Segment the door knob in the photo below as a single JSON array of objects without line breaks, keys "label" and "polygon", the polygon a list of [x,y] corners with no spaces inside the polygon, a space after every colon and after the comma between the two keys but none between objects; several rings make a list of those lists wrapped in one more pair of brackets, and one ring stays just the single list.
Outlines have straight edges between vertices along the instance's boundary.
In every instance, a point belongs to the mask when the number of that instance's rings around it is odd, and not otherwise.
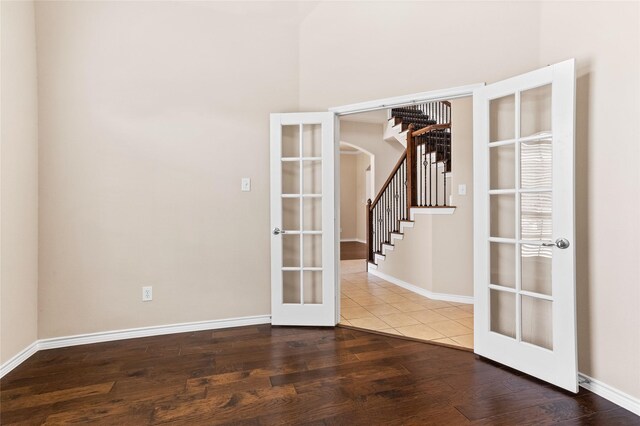
[{"label": "door knob", "polygon": [[565,249],[569,247],[570,246],[570,242],[565,238],[559,238],[554,242],[544,242],[543,241],[542,246],[549,247],[557,247],[561,249]]},{"label": "door knob", "polygon": [[286,232],[283,230],[281,230],[277,227],[275,227],[272,232],[273,232],[274,235],[284,234]]}]

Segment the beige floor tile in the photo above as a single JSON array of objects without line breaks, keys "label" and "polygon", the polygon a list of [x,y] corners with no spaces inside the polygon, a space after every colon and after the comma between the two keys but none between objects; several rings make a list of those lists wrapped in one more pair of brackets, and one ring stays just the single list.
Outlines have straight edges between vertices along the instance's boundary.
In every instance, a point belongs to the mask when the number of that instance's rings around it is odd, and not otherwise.
[{"label": "beige floor tile", "polygon": [[361,297],[372,297],[370,293],[368,291],[360,289],[355,289],[357,290],[345,290],[343,293],[347,296],[355,300],[356,298]]},{"label": "beige floor tile", "polygon": [[445,336],[424,324],[418,324],[414,325],[396,328],[399,332],[406,336],[415,338],[420,339],[427,340],[440,339],[445,337]]},{"label": "beige floor tile", "polygon": [[378,315],[381,319],[392,327],[399,327],[412,325],[421,323],[419,321],[404,313],[396,313],[398,314],[384,315]]},{"label": "beige floor tile", "polygon": [[430,327],[447,337],[459,336],[472,333],[472,330],[453,320],[448,320],[446,321],[430,323],[429,324]]},{"label": "beige floor tile", "polygon": [[449,319],[443,316],[432,310],[422,310],[420,311],[410,312],[409,315],[417,320],[422,323],[427,324],[435,322],[444,321]]},{"label": "beige floor tile", "polygon": [[400,294],[402,295],[407,294],[412,295],[416,294],[416,293],[398,286],[395,286],[395,288],[391,289],[394,293]]},{"label": "beige floor tile", "polygon": [[398,335],[403,336],[397,329],[393,328],[386,328],[388,329],[377,330],[379,331],[394,335]]},{"label": "beige floor tile", "polygon": [[358,297],[354,297],[353,300],[361,306],[370,306],[375,305],[386,304],[386,302],[379,298],[372,296],[365,297],[359,296]]},{"label": "beige floor tile", "polygon": [[464,318],[456,319],[455,321],[473,330],[474,326],[474,318],[472,317],[467,317],[469,318]]},{"label": "beige floor tile", "polygon": [[436,309],[435,311],[440,314],[450,319],[456,319],[472,317],[474,314],[463,310],[456,307],[450,307],[448,308]]},{"label": "beige floor tile", "polygon": [[419,301],[420,304],[429,309],[436,309],[452,307],[448,302],[441,301],[428,299],[429,298],[424,298],[420,303]]},{"label": "beige floor tile", "polygon": [[404,297],[410,301],[416,302],[417,303],[424,302],[429,300],[431,300],[427,298],[418,294],[412,293],[410,294],[403,294],[403,298]]},{"label": "beige floor tile", "polygon": [[431,341],[435,342],[447,344],[457,346],[461,346],[461,345],[450,338],[444,338],[442,339],[434,339]]},{"label": "beige floor tile", "polygon": [[341,299],[341,324],[424,340],[430,340],[450,345],[473,348],[473,304],[463,304],[433,300],[410,291],[360,270],[362,261],[356,261],[350,265],[342,264]]},{"label": "beige floor tile", "polygon": [[395,314],[400,313],[400,311],[389,304],[383,304],[367,306],[366,305],[366,309],[370,312],[379,317],[383,315]]},{"label": "beige floor tile", "polygon": [[409,302],[407,301],[410,301],[401,295],[397,294],[390,294],[386,295],[383,295],[377,296],[381,299],[388,303],[390,303]]},{"label": "beige floor tile", "polygon": [[341,306],[342,308],[357,307],[359,306],[356,302],[349,298],[343,298],[345,299],[341,299]]},{"label": "beige floor tile", "polygon": [[354,307],[350,308],[345,308],[341,310],[341,314],[345,319],[350,320],[359,318],[374,317],[374,315],[362,307]]},{"label": "beige floor tile", "polygon": [[467,334],[469,335],[463,335],[450,338],[460,345],[467,348],[473,348],[473,334]]},{"label": "beige floor tile", "polygon": [[376,317],[370,317],[368,318],[362,318],[354,319],[350,320],[352,326],[366,329],[375,330],[388,329],[390,326],[380,319]]},{"label": "beige floor tile", "polygon": [[456,307],[465,311],[473,313],[474,311],[474,305],[472,304],[465,304],[461,305],[459,305]]},{"label": "beige floor tile", "polygon": [[420,305],[414,302],[406,301],[408,302],[404,302],[392,303],[390,304],[398,309],[402,312],[412,312],[424,310],[423,306]]},{"label": "beige floor tile", "polygon": [[388,295],[396,295],[396,293],[395,293],[390,290],[383,288],[376,288],[378,289],[374,289],[370,290],[370,293],[374,296],[378,297]]}]

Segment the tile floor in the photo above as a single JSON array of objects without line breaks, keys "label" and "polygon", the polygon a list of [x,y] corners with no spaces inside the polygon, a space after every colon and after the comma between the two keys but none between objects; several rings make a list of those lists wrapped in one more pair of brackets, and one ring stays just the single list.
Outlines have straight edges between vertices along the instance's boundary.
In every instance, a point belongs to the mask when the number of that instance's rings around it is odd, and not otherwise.
[{"label": "tile floor", "polygon": [[366,260],[347,260],[341,262],[341,324],[393,334],[405,336],[473,349],[473,305],[439,301],[424,297],[365,272]]}]

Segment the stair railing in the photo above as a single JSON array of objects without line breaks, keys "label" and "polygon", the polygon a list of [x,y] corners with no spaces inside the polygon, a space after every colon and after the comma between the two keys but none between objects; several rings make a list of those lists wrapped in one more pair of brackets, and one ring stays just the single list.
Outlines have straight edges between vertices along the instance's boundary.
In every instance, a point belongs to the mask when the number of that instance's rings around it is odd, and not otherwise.
[{"label": "stair railing", "polygon": [[[447,172],[451,171],[451,122],[450,102],[441,101],[415,105],[404,109],[417,111],[436,124],[424,125],[430,121],[418,120],[423,124],[417,130],[413,123],[407,126],[406,148],[378,194],[373,201],[367,199],[367,234],[368,260],[375,263],[375,253],[383,253],[383,245],[390,242],[392,232],[400,232],[400,221],[409,219],[411,207],[447,207]],[[414,113],[410,111],[409,117],[415,117]]]},{"label": "stair railing", "polygon": [[389,242],[391,232],[398,231],[400,227],[400,221],[407,219],[409,208],[407,189],[407,153],[406,149],[396,164],[394,168],[374,200],[369,199],[367,202],[367,235],[368,257],[371,262],[375,262],[375,253],[382,253],[382,245]]}]

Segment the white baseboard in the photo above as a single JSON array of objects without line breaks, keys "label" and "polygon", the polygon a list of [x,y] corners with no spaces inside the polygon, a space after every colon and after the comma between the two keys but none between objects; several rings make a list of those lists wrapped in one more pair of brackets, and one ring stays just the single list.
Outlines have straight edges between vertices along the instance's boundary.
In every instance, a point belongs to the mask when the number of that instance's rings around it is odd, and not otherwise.
[{"label": "white baseboard", "polygon": [[617,405],[630,411],[640,416],[640,399],[636,398],[621,391],[593,378],[581,373],[578,374],[580,386],[612,402]]},{"label": "white baseboard", "polygon": [[433,292],[406,282],[375,269],[369,267],[368,272],[401,287],[418,294],[434,300],[438,300],[457,303],[470,304],[474,303],[474,296],[465,296]]},{"label": "white baseboard", "polygon": [[8,373],[38,351],[42,350],[113,341],[178,333],[227,328],[271,323],[271,315],[261,315],[217,320],[183,323],[160,326],[154,326],[77,335],[38,340],[5,363],[0,366],[0,378]]},{"label": "white baseboard", "polygon": [[0,367],[0,378],[4,377],[7,374],[29,358],[38,351],[38,341],[32,343],[10,359],[4,363]]},{"label": "white baseboard", "polygon": [[366,241],[361,239],[353,238],[349,239],[341,239],[340,242],[357,242],[361,243],[366,244]]}]

